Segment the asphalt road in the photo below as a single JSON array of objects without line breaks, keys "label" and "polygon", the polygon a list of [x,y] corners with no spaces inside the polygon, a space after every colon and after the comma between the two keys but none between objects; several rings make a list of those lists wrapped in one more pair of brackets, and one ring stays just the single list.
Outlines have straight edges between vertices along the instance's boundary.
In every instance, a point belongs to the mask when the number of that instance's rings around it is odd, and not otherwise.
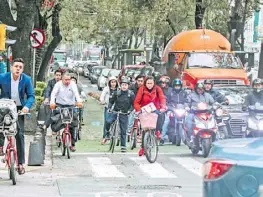
[{"label": "asphalt road", "polygon": [[[0,171],[0,197],[47,197],[45,196],[54,197],[202,197],[202,190],[201,167],[205,159],[200,156],[193,156],[186,146],[177,147],[168,145],[160,147],[160,153],[156,163],[152,164],[148,163],[145,157],[138,157],[137,152],[131,152],[123,153],[117,152],[113,154],[104,151],[98,152],[78,151],[78,143],[77,146],[77,152],[72,154],[71,160],[61,156],[60,149],[53,150],[52,167],[39,167],[34,170],[27,171],[26,175],[18,176],[18,184],[14,187],[8,179],[8,175],[6,171]],[[84,91],[89,92],[98,91],[96,85],[92,85],[87,79],[81,77],[80,80],[84,86]],[[90,143],[90,141],[81,140],[80,143]],[[98,140],[94,143],[101,147]],[[95,114],[89,114],[89,116],[98,116]],[[92,125],[87,124],[86,127],[92,127]],[[93,107],[98,109],[99,105]],[[87,105],[87,114],[89,109]]]}]

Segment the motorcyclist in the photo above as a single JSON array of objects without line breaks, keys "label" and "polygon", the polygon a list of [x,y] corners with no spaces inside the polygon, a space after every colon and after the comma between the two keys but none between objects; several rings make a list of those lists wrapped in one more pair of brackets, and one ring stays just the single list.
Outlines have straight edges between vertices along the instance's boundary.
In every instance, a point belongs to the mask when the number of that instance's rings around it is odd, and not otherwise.
[{"label": "motorcyclist", "polygon": [[[188,95],[182,87],[183,87],[182,81],[179,79],[174,79],[172,82],[171,87],[168,88],[167,98],[168,108],[168,109],[172,109],[178,104],[184,104],[188,111],[189,109],[189,99]],[[168,127],[170,120],[170,115],[171,111],[168,111],[166,114],[164,123],[162,129],[162,138],[160,142],[160,146],[164,144],[164,140],[168,129]],[[176,121],[176,119],[174,120]],[[175,123],[176,126],[176,122]]]},{"label": "motorcyclist", "polygon": [[208,79],[207,78],[204,82],[204,88],[205,92],[209,93],[213,98],[215,101],[216,102],[220,103],[224,103],[228,105],[229,104],[229,100],[222,94],[217,90],[213,88],[213,81]]},{"label": "motorcyclist", "polygon": [[262,79],[256,78],[258,79],[253,80],[252,85],[253,90],[248,94],[243,105],[242,110],[245,111],[246,111],[248,106],[252,105],[256,105],[254,104],[257,103],[263,104],[263,94],[262,90],[263,86],[263,82]]},{"label": "motorcyclist", "polygon": [[[201,83],[197,83],[195,87],[195,89],[190,95],[190,103],[191,107],[195,107],[200,103],[202,102],[207,104],[209,105],[213,105],[215,101],[214,100],[212,96],[204,91],[204,85]],[[193,140],[193,134],[192,136],[194,121],[193,123],[194,115],[193,113],[189,113],[186,117],[185,122],[186,126],[189,136],[191,136],[190,142],[194,141]]]}]

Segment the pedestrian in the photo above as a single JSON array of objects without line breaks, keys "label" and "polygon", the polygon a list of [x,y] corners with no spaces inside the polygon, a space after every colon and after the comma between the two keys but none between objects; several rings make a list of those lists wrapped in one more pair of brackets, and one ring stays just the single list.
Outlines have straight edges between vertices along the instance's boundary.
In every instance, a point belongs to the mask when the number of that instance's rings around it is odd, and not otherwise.
[{"label": "pedestrian", "polygon": [[[21,110],[24,113],[28,113],[30,109],[33,105],[35,101],[34,89],[32,83],[31,78],[23,72],[24,68],[24,61],[22,58],[18,58],[13,61],[11,68],[11,72],[3,73],[5,74],[0,74],[0,89],[1,91],[0,98],[7,98],[11,99],[15,101],[17,106],[17,110]],[[25,170],[23,166],[25,162],[25,155],[24,132],[24,121],[25,117],[21,115],[22,116],[18,116],[18,125],[19,123],[18,131],[16,137],[16,142],[18,161],[19,166],[18,171],[20,175],[25,173]],[[0,155],[3,155],[4,136],[0,134]],[[25,97],[27,98],[25,101]]]},{"label": "pedestrian", "polygon": [[4,59],[2,55],[0,55],[0,73],[5,73],[6,71],[6,62],[5,64]]}]

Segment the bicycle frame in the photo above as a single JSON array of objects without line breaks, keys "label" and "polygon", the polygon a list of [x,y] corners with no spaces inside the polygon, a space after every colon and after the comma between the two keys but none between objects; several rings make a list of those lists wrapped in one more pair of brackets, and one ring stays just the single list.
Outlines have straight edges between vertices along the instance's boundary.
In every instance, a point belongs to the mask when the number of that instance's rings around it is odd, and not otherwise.
[{"label": "bicycle frame", "polygon": [[13,151],[15,156],[15,160],[16,164],[15,164],[17,167],[18,169],[18,163],[17,152],[15,146],[13,145],[14,143],[12,142],[16,140],[13,140],[13,137],[15,136],[7,136],[8,143],[6,149],[5,153],[6,152],[5,158],[6,162],[7,162],[6,167],[10,168],[11,166],[11,158],[10,154],[12,150]]},{"label": "bicycle frame", "polygon": [[64,146],[66,143],[66,136],[69,135],[70,145],[71,148],[72,144],[71,134],[69,130],[69,123],[67,123],[65,128],[64,129],[62,133],[62,142]]}]

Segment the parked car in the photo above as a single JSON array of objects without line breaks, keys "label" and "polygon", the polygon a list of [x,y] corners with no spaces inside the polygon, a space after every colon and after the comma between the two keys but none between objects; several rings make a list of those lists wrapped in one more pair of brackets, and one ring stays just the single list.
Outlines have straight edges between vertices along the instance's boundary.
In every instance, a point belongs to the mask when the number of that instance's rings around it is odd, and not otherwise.
[{"label": "parked car", "polygon": [[89,80],[90,78],[91,71],[94,66],[98,66],[98,64],[96,63],[85,63],[84,65],[83,74],[85,78],[86,76]]},{"label": "parked car", "polygon": [[108,72],[108,77],[107,78],[114,76],[114,77],[118,78],[119,74],[120,74],[121,70],[111,69],[109,73]]},{"label": "parked car", "polygon": [[107,68],[104,68],[101,73],[99,77],[98,78],[97,82],[98,90],[102,90],[106,85],[107,83],[108,73],[109,73],[111,69]]},{"label": "parked car", "polygon": [[106,66],[94,66],[91,71],[90,76],[90,80],[92,85],[93,84],[97,83],[98,78],[100,75],[102,71],[105,67]]},{"label": "parked car", "polygon": [[96,64],[101,65],[101,60],[100,56],[96,55],[91,55],[87,58],[87,62],[90,63],[98,63]]},{"label": "parked car", "polygon": [[237,197],[235,196],[243,197],[247,196],[252,197],[258,197],[263,195],[262,189],[263,183],[263,158],[262,154],[263,146],[263,138],[244,138],[240,139],[230,139],[214,142],[208,160],[203,165],[203,197]]}]

